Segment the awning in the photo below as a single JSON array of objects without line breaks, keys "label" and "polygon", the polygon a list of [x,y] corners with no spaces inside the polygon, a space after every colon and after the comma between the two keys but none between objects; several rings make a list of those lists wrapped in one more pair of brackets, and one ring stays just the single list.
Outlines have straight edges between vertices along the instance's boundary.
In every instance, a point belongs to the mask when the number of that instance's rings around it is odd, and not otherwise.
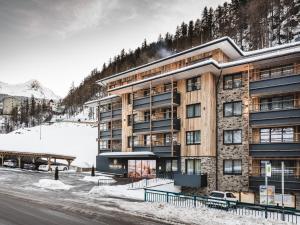
[{"label": "awning", "polygon": [[100,153],[99,156],[101,156],[109,158],[153,158],[157,156],[152,152],[146,151],[142,151],[140,152],[110,152]]}]

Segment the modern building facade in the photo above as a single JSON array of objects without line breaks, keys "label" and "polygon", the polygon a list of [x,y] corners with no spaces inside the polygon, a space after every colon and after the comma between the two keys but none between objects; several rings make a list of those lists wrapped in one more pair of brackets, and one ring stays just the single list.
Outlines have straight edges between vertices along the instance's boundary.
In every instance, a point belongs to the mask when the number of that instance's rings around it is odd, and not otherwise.
[{"label": "modern building facade", "polygon": [[281,161],[285,166],[285,189],[292,206],[300,205],[300,56],[300,42],[293,43],[251,52],[244,52],[227,36],[153,62],[101,79],[98,84],[106,87],[109,96],[87,103],[87,105],[98,107],[99,132],[98,143],[97,169],[105,172],[126,174],[128,176],[148,177],[169,175],[174,177],[175,184],[182,186],[188,191],[206,193],[215,190],[231,191],[251,195],[254,201],[259,201],[259,187],[264,184],[265,163],[271,163],[273,176],[269,178],[269,184],[275,187],[275,192],[281,192]]}]

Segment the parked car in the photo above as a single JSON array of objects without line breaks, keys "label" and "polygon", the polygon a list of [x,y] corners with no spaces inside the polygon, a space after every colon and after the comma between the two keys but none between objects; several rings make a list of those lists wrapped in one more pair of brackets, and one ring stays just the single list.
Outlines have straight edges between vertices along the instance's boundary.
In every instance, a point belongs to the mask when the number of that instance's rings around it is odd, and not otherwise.
[{"label": "parked car", "polygon": [[24,163],[23,168],[23,169],[30,170],[35,170],[37,168],[35,164],[31,163]]},{"label": "parked car", "polygon": [[56,167],[58,167],[58,170],[61,171],[66,171],[68,170],[68,166],[62,165],[58,165],[52,164],[50,167],[50,169],[48,165],[40,165],[38,168],[38,170],[45,171],[55,171]]},{"label": "parked car", "polygon": [[207,204],[210,207],[225,208],[223,209],[234,208],[236,207],[236,203],[238,200],[234,195],[233,193],[229,192],[213,191],[209,196]]},{"label": "parked car", "polygon": [[5,167],[16,168],[18,165],[17,160],[13,159],[7,159],[9,160],[5,160],[3,163],[4,168]]}]

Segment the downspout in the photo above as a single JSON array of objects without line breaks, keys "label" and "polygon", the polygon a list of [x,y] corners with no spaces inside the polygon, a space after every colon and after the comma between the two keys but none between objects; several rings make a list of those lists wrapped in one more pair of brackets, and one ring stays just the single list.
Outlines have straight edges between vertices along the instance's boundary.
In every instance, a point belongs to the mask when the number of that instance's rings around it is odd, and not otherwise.
[{"label": "downspout", "polygon": [[221,69],[218,80],[217,79],[216,91],[215,95],[216,93],[216,190],[220,189],[219,188],[218,181],[218,92],[219,84],[222,74],[223,70]]}]

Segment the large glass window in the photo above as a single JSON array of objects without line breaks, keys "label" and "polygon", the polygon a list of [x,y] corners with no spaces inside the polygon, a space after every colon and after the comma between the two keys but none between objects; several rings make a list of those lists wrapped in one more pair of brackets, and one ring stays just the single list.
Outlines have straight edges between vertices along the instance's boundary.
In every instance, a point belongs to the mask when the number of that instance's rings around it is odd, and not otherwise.
[{"label": "large glass window", "polygon": [[223,163],[223,171],[225,175],[240,175],[242,172],[242,161],[240,160],[236,160],[237,159],[233,160],[224,160]]},{"label": "large glass window", "polygon": [[232,102],[224,103],[224,117],[236,116],[240,116],[242,113],[242,102],[240,101],[236,102]]},{"label": "large glass window", "polygon": [[[132,142],[133,142],[133,146],[138,146],[138,137],[137,136],[133,136],[132,138],[132,136],[128,136],[128,141],[127,139],[128,143],[128,148],[132,148]],[[133,137],[133,140],[132,139]]]},{"label": "large glass window", "polygon": [[192,174],[201,174],[201,160],[199,159],[186,159],[186,173],[191,175]]},{"label": "large glass window", "polygon": [[201,104],[199,103],[195,104],[187,105],[186,108],[186,117],[189,118],[200,117],[201,115]]},{"label": "large glass window", "polygon": [[224,130],[223,137],[224,135],[224,144],[241,144],[242,142],[242,130],[238,129],[239,130]]},{"label": "large glass window", "polygon": [[223,86],[225,90],[228,89],[233,89],[242,87],[242,74],[240,73],[236,74],[233,74],[224,76],[224,81]]},{"label": "large glass window", "polygon": [[201,76],[197,76],[199,77],[194,77],[186,80],[186,88],[187,92],[198,90],[202,89],[201,88]]},{"label": "large glass window", "polygon": [[287,127],[283,128],[266,128],[260,129],[260,142],[263,143],[276,143],[293,142],[294,138],[294,128],[292,127]]},{"label": "large glass window", "polygon": [[187,145],[191,145],[200,144],[201,142],[201,135],[200,130],[196,131],[187,131],[186,134],[186,143]]}]

